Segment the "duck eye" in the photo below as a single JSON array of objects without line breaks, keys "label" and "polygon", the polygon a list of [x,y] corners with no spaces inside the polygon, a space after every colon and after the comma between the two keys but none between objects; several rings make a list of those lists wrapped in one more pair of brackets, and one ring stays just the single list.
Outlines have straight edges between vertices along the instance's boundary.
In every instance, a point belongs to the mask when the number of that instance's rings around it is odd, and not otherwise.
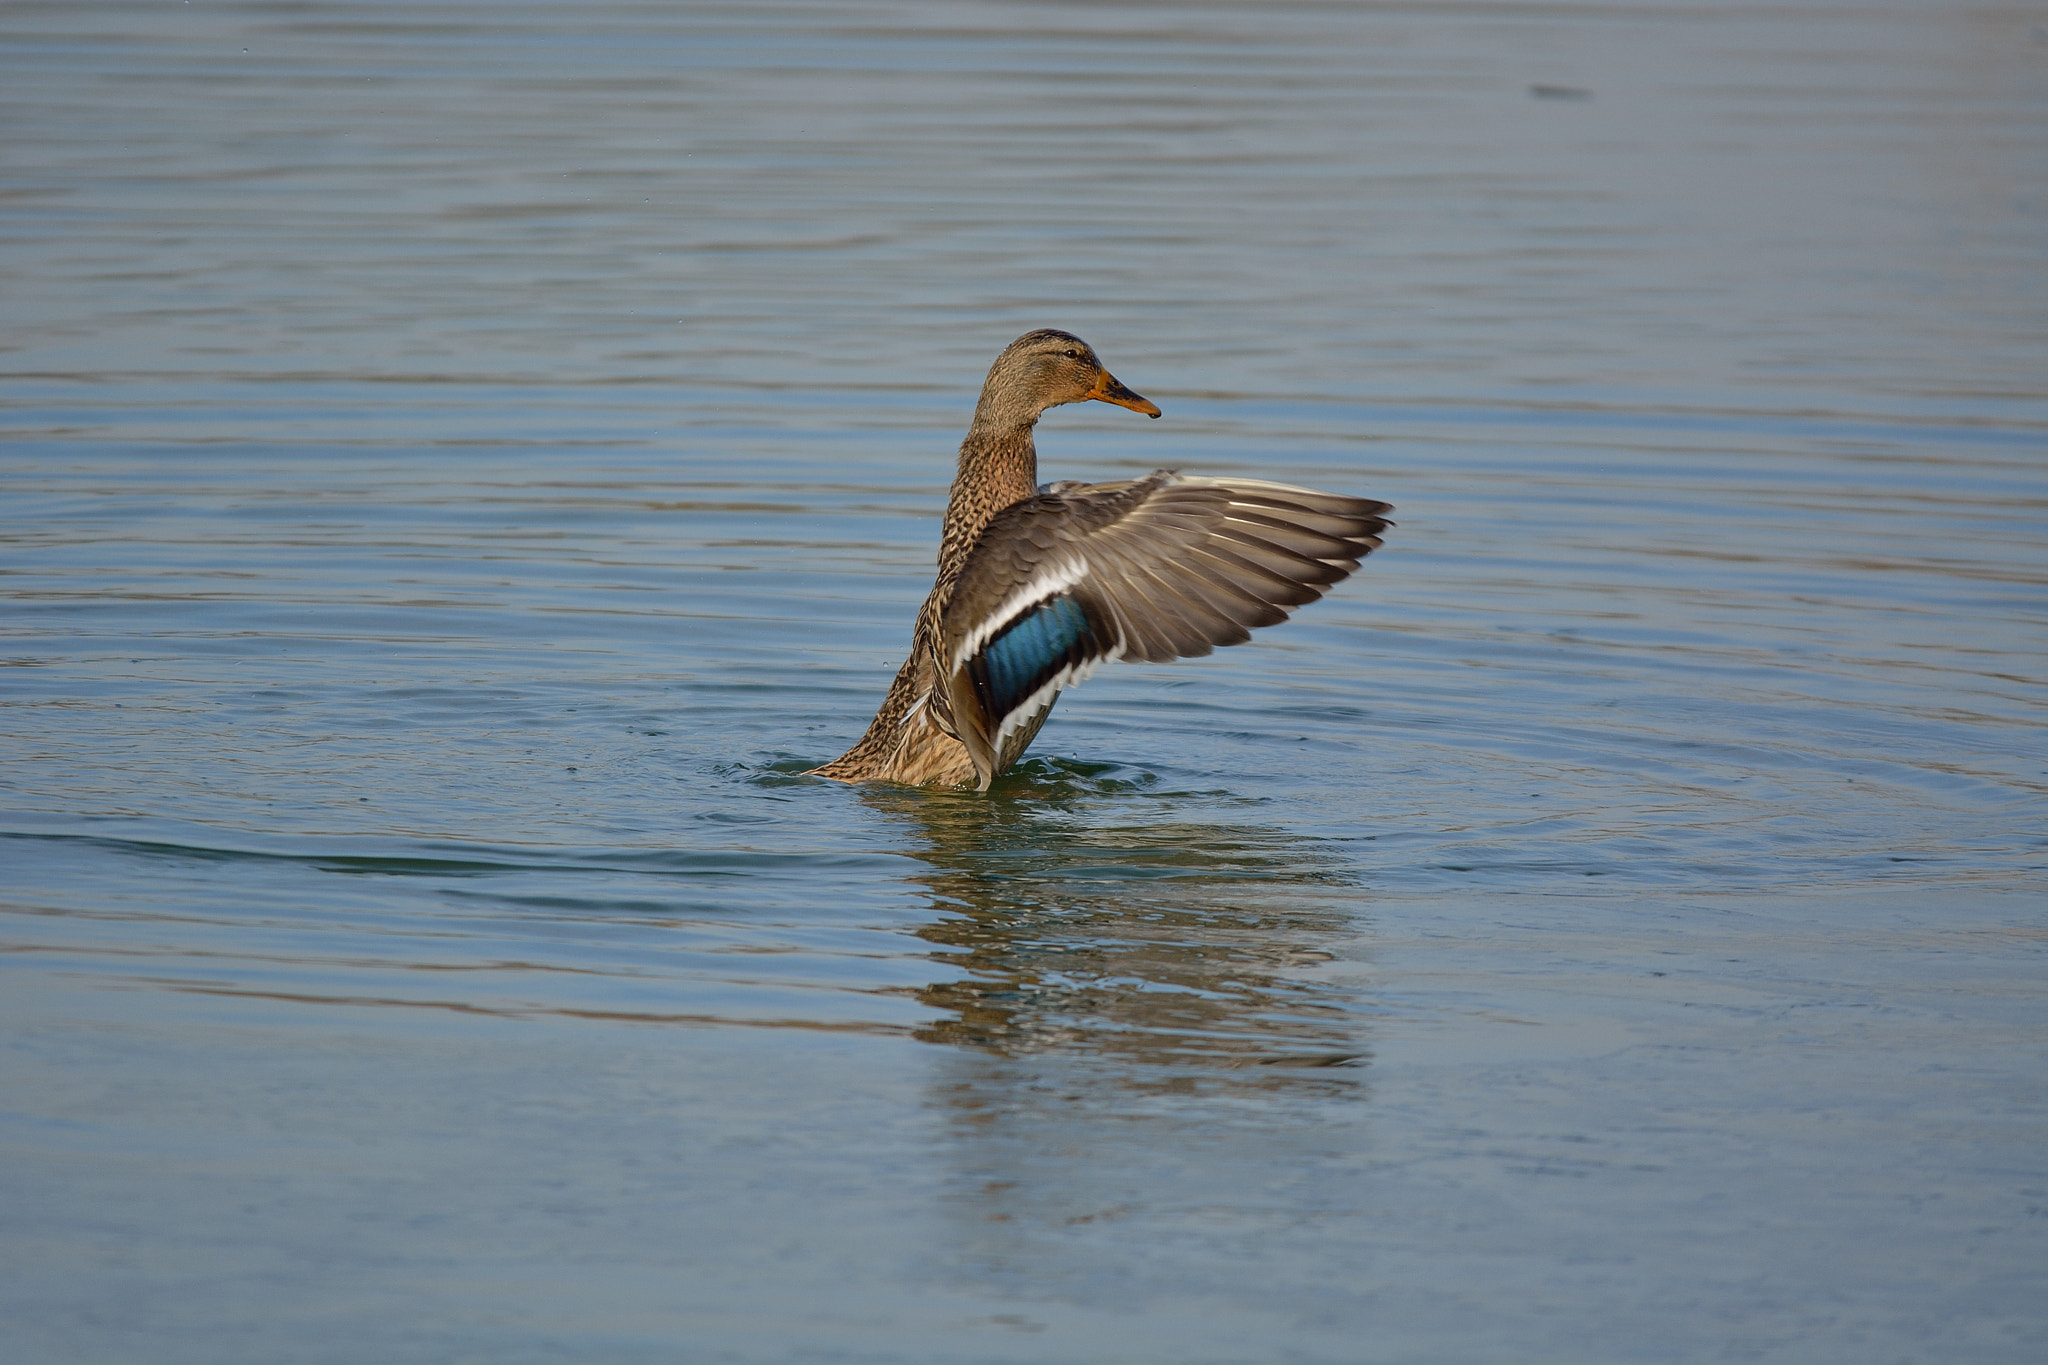
[{"label": "duck eye", "polygon": [[1069,358],[1079,358],[1079,354],[1078,350],[1070,348],[1064,351],[1064,355]]}]

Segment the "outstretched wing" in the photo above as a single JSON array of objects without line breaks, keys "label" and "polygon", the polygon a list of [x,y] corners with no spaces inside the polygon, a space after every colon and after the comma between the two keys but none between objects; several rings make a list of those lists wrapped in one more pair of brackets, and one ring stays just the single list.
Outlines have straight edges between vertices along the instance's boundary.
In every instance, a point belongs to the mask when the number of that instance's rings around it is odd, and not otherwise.
[{"label": "outstretched wing", "polygon": [[1386,503],[1254,480],[1196,478],[1161,470],[1142,479],[1098,485],[1057,484],[998,513],[979,538],[957,577],[942,613],[937,667],[942,718],[967,747],[985,788],[1023,752],[1059,694],[1108,660],[1165,661],[1244,642],[1253,628],[1275,624],[1355,570],[1388,525]]}]

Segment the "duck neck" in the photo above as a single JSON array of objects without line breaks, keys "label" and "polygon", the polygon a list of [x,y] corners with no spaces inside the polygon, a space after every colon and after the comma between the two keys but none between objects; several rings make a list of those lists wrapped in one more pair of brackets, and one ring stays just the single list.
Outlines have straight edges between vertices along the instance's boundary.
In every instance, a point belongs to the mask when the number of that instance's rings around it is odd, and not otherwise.
[{"label": "duck neck", "polygon": [[987,423],[980,411],[962,447],[944,524],[938,564],[942,574],[956,570],[991,519],[1004,508],[1035,493],[1037,484],[1035,447],[1033,436],[1036,414],[1024,422]]}]

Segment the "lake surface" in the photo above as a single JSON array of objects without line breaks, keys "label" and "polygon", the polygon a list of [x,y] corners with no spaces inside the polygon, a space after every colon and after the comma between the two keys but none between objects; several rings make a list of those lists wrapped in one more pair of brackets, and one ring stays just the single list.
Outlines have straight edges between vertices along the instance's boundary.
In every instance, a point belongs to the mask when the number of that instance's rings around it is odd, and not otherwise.
[{"label": "lake surface", "polygon": [[[2048,1338],[2048,17],[2023,4],[957,4],[67,3],[0,9],[0,1313],[10,1362],[1452,1362],[2041,1360]],[[952,457],[989,360],[1022,330],[1073,329],[1166,417],[1066,407],[1039,427],[1042,478],[1227,471],[1387,499],[1400,525],[1354,579],[1252,645],[1192,663],[1108,669],[1065,698],[1024,764],[987,794],[846,787],[800,776],[859,735],[901,657],[929,578]]]}]

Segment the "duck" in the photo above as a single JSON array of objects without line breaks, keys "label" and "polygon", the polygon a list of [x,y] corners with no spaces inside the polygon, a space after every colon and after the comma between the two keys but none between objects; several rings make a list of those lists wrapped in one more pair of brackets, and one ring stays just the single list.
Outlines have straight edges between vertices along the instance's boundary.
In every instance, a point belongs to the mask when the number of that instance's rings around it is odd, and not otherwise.
[{"label": "duck", "polygon": [[1034,427],[1052,407],[1095,400],[1158,418],[1162,409],[1115,379],[1088,343],[1064,330],[1030,330],[1002,350],[989,370],[960,452],[940,538],[936,580],[914,623],[911,649],[865,733],[845,754],[809,772],[843,782],[988,788],[1025,753],[1062,693],[1108,662],[1164,662],[1246,642],[1252,630],[1279,623],[1355,571],[1389,528],[1390,503],[1254,479],[1200,477],[1162,468],[1142,477],[1101,483],[1064,481],[1038,485]]}]

